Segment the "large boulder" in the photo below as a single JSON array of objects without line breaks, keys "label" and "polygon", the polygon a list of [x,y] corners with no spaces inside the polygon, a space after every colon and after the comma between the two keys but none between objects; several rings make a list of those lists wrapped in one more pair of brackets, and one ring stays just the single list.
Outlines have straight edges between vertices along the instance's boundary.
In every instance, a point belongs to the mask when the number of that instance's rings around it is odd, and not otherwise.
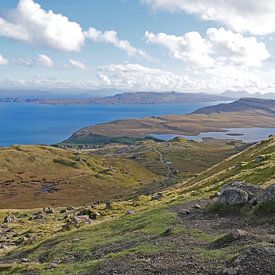
[{"label": "large boulder", "polygon": [[248,194],[244,191],[240,189],[231,187],[229,187],[223,190],[222,191],[219,197],[216,202],[216,203],[220,204],[233,205],[243,205],[247,203],[249,198]]},{"label": "large boulder", "polygon": [[271,201],[275,200],[275,184],[271,186],[265,190],[260,194],[259,195],[257,198],[257,203],[259,204],[264,202]]},{"label": "large boulder", "polygon": [[254,185],[239,181],[234,182],[230,183],[229,183],[223,186],[221,192],[229,188],[236,188],[241,190],[247,193],[248,197],[249,201],[250,200],[254,198],[260,194],[260,193],[264,190],[259,187]]}]

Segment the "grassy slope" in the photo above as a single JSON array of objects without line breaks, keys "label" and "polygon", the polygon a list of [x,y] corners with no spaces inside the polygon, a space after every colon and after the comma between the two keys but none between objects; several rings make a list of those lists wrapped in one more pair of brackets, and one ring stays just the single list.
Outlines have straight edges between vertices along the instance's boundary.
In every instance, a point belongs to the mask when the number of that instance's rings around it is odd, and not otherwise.
[{"label": "grassy slope", "polygon": [[[131,192],[149,183],[160,180],[160,177],[145,168],[132,160],[124,160],[113,158],[93,157],[75,152],[42,146],[15,146],[17,147],[4,148],[0,149],[0,208],[5,209],[12,208],[30,208],[41,207],[45,205],[57,206],[69,204],[76,205],[90,203],[91,201],[108,199]],[[52,192],[41,192],[41,189],[48,189],[58,189]]]},{"label": "grassy slope", "polygon": [[[164,165],[166,161],[172,162],[171,168],[173,172],[171,176],[176,181],[189,178],[200,173],[210,167],[228,157],[240,151],[242,146],[241,142],[229,142],[214,140],[209,140],[201,142],[190,141],[178,138],[168,142],[143,141],[131,146],[123,145],[108,145],[102,148],[90,151],[92,155],[97,155],[121,157],[125,159],[132,159],[145,167],[155,173],[165,176],[167,175],[167,165]],[[163,162],[160,161],[160,153],[163,157]]]},{"label": "grassy slope", "polygon": [[226,183],[234,181],[244,181],[264,187],[269,185],[275,182],[275,137],[273,136],[231,157],[214,166],[202,173],[197,177],[189,181],[183,185],[183,193],[187,190],[194,190],[198,189],[202,192],[209,191],[214,191],[218,189]]},{"label": "grassy slope", "polygon": [[[147,201],[144,196],[133,202],[117,203],[113,210],[113,218],[93,226],[88,226],[81,229],[59,235],[19,251],[10,253],[6,258],[6,263],[1,265],[2,271],[13,272],[25,270],[42,270],[44,275],[51,272],[47,269],[52,261],[57,258],[62,260],[63,263],[54,269],[57,274],[64,271],[71,273],[78,271],[89,271],[108,261],[118,259],[126,255],[153,255],[162,251],[173,253],[175,243],[171,244],[168,240],[163,240],[156,245],[152,244],[152,240],[157,238],[169,227],[177,225],[177,217],[168,206],[172,204],[209,195],[206,191],[215,190],[227,181],[234,180],[247,180],[259,185],[268,186],[274,178],[274,154],[275,138],[273,137],[252,147],[241,153],[226,160],[203,173],[198,177],[184,185],[180,185],[176,188],[171,188],[165,192],[165,197],[161,202]],[[210,251],[202,247],[191,252],[197,257],[201,257],[205,261],[216,259],[227,259],[234,255],[235,250],[222,249]],[[173,234],[181,234],[187,231],[191,238],[197,238],[208,243],[216,238],[217,234],[208,234],[178,225]],[[32,261],[26,265],[11,262],[23,256],[28,258]],[[139,213],[129,216],[122,216],[127,209],[133,209]],[[37,264],[36,259],[45,259],[44,263]],[[258,157],[262,157],[264,161],[258,162],[254,161]]]}]

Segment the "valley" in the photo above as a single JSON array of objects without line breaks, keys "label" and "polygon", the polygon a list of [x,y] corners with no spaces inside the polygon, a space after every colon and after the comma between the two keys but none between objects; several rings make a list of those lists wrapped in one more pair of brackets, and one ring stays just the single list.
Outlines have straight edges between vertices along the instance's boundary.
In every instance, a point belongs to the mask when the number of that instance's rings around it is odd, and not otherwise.
[{"label": "valley", "polygon": [[[274,231],[275,137],[271,136],[259,142],[245,143],[240,140],[206,138],[201,141],[189,140],[178,136],[166,141],[138,136],[125,135],[122,140],[111,139],[105,144],[84,142],[94,128],[112,135],[120,127],[126,133],[134,124],[123,120],[95,126],[79,131],[84,139],[77,139],[77,143],[61,143],[53,146],[37,145],[17,145],[0,149],[0,272],[4,274],[73,274],[77,273],[92,274],[161,274],[230,274],[253,274],[256,262],[257,274],[271,274],[274,270]],[[240,125],[246,121],[248,127],[272,126],[274,120],[273,103],[246,101],[223,105],[221,113],[219,105],[196,111],[193,115],[168,116],[180,121],[179,126],[186,129],[188,119],[200,118],[197,122],[208,128],[224,123]],[[150,118],[152,122],[168,118]],[[215,116],[218,124],[212,124]],[[256,124],[253,116],[258,116]],[[219,117],[225,119],[220,123]]]}]

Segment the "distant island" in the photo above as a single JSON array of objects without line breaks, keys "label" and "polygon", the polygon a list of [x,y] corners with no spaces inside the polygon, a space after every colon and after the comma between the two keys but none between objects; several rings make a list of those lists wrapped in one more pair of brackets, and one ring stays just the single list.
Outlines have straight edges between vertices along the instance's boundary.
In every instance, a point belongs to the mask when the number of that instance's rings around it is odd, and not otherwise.
[{"label": "distant island", "polygon": [[0,99],[0,102],[20,102],[40,104],[59,105],[76,105],[99,104],[105,105],[120,104],[179,104],[211,102],[222,101],[230,101],[231,98],[221,95],[213,95],[205,93],[181,93],[171,91],[173,92],[130,92],[118,94],[112,96],[102,97],[80,98],[36,98],[14,97],[8,97]]}]

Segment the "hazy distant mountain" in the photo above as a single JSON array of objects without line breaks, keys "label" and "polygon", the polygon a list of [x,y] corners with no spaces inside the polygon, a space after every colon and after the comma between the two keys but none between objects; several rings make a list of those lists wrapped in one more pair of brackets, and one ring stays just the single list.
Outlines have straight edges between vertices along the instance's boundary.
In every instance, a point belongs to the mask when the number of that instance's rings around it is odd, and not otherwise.
[{"label": "hazy distant mountain", "polygon": [[243,98],[247,97],[254,98],[271,99],[275,99],[275,92],[273,93],[266,93],[264,94],[259,92],[255,93],[252,93],[252,94],[246,91],[231,91],[229,90],[224,92],[220,95],[227,97],[229,97],[235,99]]},{"label": "hazy distant mountain", "polygon": [[144,104],[179,104],[192,103],[207,102],[224,101],[228,101],[232,99],[224,96],[218,95],[212,95],[204,93],[188,93],[166,92],[128,92],[126,93],[122,93],[111,96],[101,97],[96,97],[84,98],[76,96],[72,98],[57,98],[53,97],[37,98],[26,98],[6,98],[6,101],[12,101],[21,102],[21,101],[33,103],[44,104],[58,105],[79,104]]}]

